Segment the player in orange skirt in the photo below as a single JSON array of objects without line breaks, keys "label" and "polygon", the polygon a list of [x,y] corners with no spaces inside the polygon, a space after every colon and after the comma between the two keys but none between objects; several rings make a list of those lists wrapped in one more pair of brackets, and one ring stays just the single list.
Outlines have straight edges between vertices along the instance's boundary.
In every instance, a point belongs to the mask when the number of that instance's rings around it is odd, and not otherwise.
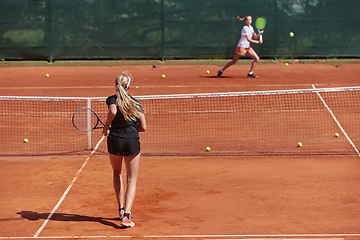
[{"label": "player in orange skirt", "polygon": [[[242,28],[241,35],[241,37],[238,43],[237,47],[235,51],[235,55],[232,61],[228,62],[222,69],[218,71],[217,77],[221,77],[223,72],[228,68],[233,65],[238,61],[240,57],[247,54],[249,56],[253,59],[254,59],[247,77],[250,78],[255,78],[259,77],[255,75],[254,76],[253,71],[256,65],[260,59],[259,57],[250,45],[250,43],[258,44],[262,44],[262,39],[258,40],[253,40],[252,38],[258,39],[260,35],[260,32],[257,34],[255,33],[253,28],[251,25],[252,21],[252,17],[250,16],[244,16],[246,17],[242,18],[237,17],[238,20],[244,21],[246,25]],[[261,31],[262,34],[264,32],[262,31]]]}]

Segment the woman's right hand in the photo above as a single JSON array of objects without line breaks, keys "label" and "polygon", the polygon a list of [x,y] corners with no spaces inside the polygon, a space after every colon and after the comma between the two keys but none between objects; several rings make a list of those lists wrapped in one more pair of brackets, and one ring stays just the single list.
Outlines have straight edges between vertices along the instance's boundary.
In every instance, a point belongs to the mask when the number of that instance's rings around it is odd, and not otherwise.
[{"label": "woman's right hand", "polygon": [[109,128],[110,127],[105,125],[103,129],[103,133],[102,131],[103,136],[105,136],[106,137],[108,133]]}]

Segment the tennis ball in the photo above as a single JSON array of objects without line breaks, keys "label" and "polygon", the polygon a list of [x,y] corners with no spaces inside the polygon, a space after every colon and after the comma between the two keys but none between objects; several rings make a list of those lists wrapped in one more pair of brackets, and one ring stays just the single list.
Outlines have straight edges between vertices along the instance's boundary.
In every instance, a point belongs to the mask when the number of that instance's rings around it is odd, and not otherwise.
[{"label": "tennis ball", "polygon": [[211,72],[208,70],[205,72],[208,74]]},{"label": "tennis ball", "polygon": [[22,141],[24,141],[24,143],[28,143],[28,139],[26,138]]},{"label": "tennis ball", "polygon": [[288,66],[290,64],[286,63],[285,62],[285,66]]},{"label": "tennis ball", "polygon": [[49,77],[49,74],[45,74],[46,77]]},{"label": "tennis ball", "polygon": [[335,133],[335,137],[339,137],[339,133]]},{"label": "tennis ball", "polygon": [[165,78],[165,75],[163,73],[162,78]]},{"label": "tennis ball", "polygon": [[211,150],[210,147],[205,147],[207,148],[204,150],[209,151]]},{"label": "tennis ball", "polygon": [[292,37],[294,36],[294,33],[292,32],[291,31],[289,35],[291,36],[289,37]]},{"label": "tennis ball", "polygon": [[298,142],[298,147],[302,147],[302,143],[300,142]]}]

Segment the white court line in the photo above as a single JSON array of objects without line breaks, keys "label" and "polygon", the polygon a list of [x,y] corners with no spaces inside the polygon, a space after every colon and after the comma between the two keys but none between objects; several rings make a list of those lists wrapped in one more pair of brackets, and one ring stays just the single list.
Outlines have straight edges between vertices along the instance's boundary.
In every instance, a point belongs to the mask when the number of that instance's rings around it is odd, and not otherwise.
[{"label": "white court line", "polygon": [[[340,123],[335,116],[322,97],[319,92],[316,92],[316,93],[322,102],[329,112],[340,129],[350,144],[354,149],[360,158],[360,153],[359,151],[348,135],[343,128]],[[313,83],[312,85],[313,89],[316,89]]]},{"label": "white court line", "polygon": [[65,236],[31,237],[0,237],[0,239],[54,239],[91,239],[112,238],[116,238],[120,239],[125,238],[182,238],[186,239],[193,238],[199,238],[213,240],[267,240],[344,240],[344,237],[360,237],[360,234],[283,234],[279,235],[273,234],[275,235],[153,235],[133,236],[129,235],[109,236]]},{"label": "white court line", "polygon": [[[0,87],[0,90],[9,90],[30,89],[95,89],[101,88],[105,89],[110,88],[114,88],[114,86],[68,86],[60,87],[62,86],[47,87],[43,86],[40,86],[36,87]],[[218,87],[218,85],[178,85],[158,86],[150,85],[148,86],[133,86],[136,88],[193,88],[197,87],[201,88],[206,87]],[[273,85],[226,85],[223,87],[277,87],[282,86],[280,87],[288,86],[292,87],[303,86],[308,86],[308,84],[283,84],[279,85],[275,84]],[[340,84],[317,84],[320,85],[332,85],[337,86]]]},{"label": "white court line", "polygon": [[92,152],[90,154],[85,161],[68,187],[54,208],[50,213],[47,218],[42,225],[38,230],[33,237],[33,238],[37,238],[38,236],[42,231],[55,212],[63,201],[74,184],[82,171],[86,165],[90,158],[95,152],[99,146],[102,141],[104,140],[105,136],[103,135],[96,145]]},{"label": "white court line", "polygon": [[218,239],[210,238],[208,239],[203,239],[206,240],[344,240],[344,238],[304,238],[284,238],[220,238]]},{"label": "white court line", "polygon": [[344,240],[344,238],[304,238],[306,239],[302,238],[290,238],[256,238],[223,238],[215,239],[209,238],[211,239],[203,239],[206,240]]},{"label": "white court line", "polygon": [[37,87],[0,87],[0,90],[4,90],[3,89],[7,90],[11,90],[28,89],[75,89],[92,89],[97,88],[95,89],[102,88],[115,88],[112,86],[75,86],[69,87],[71,86],[61,87],[46,87],[41,86]]}]

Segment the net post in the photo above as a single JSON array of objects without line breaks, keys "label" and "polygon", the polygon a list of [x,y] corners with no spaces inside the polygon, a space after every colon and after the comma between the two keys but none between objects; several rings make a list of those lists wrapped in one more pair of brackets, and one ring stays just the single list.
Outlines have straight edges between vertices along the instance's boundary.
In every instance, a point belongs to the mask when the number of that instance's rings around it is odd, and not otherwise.
[{"label": "net post", "polygon": [[[92,112],[88,111],[87,118],[87,126],[89,130],[91,127],[91,113]],[[87,132],[88,146],[88,150],[91,150],[91,132],[93,131],[89,131]],[[87,107],[91,109],[91,98],[88,98],[87,101]]]}]

